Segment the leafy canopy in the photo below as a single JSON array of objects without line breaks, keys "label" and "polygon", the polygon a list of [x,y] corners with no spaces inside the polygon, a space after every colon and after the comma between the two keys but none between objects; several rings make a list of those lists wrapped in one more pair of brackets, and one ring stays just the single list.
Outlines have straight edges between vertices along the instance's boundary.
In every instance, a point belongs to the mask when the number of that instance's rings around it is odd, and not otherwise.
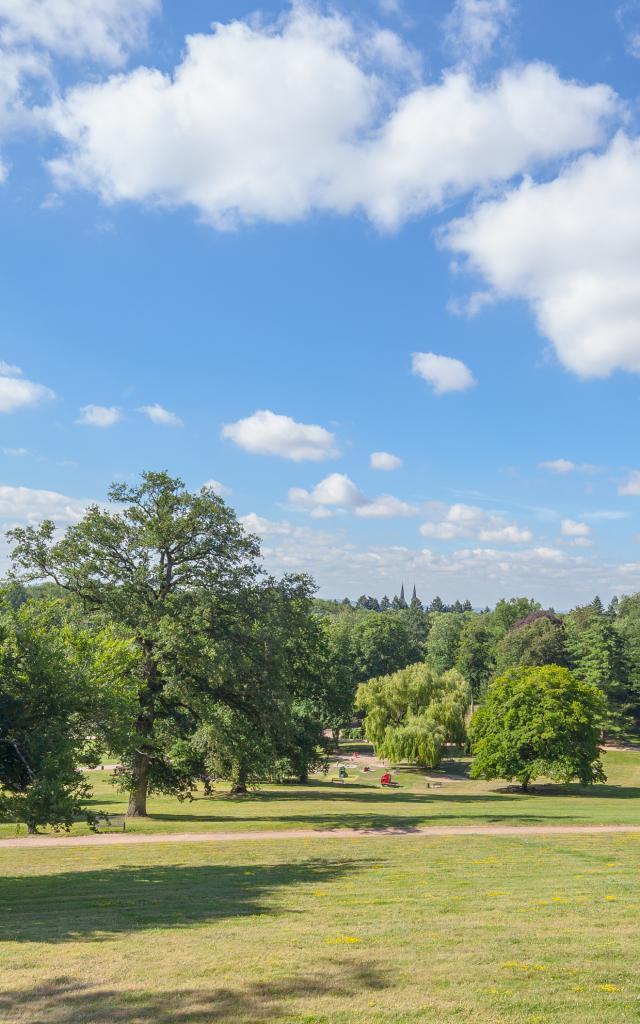
[{"label": "leafy canopy", "polygon": [[414,664],[390,675],[373,679],[359,687],[356,696],[356,708],[365,712],[364,728],[366,737],[372,741],[378,754],[393,761],[407,760],[412,763],[428,766],[437,766],[440,762],[446,742],[463,742],[465,738],[464,717],[470,701],[469,685],[455,669],[439,675],[425,664]]},{"label": "leafy canopy", "polygon": [[576,779],[585,785],[605,780],[600,758],[599,737],[601,723],[606,713],[606,700],[598,688],[575,678],[568,669],[552,665],[514,669],[490,683],[484,705],[472,716],[469,731],[475,757],[470,774],[475,778],[518,780],[525,790],[532,779],[545,776],[559,783]]}]

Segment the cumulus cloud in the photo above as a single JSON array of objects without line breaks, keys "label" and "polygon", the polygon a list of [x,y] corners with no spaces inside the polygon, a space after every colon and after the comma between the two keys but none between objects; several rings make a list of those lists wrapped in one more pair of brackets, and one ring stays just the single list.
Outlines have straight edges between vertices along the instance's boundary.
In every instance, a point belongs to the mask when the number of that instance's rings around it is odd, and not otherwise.
[{"label": "cumulus cloud", "polygon": [[402,459],[388,452],[372,452],[370,456],[370,465],[373,469],[385,471],[392,471],[402,466]]},{"label": "cumulus cloud", "polygon": [[410,547],[403,545],[382,545],[364,546],[353,543],[344,530],[317,529],[283,520],[273,520],[254,513],[243,518],[244,525],[261,538],[265,566],[274,574],[305,569],[319,580],[322,595],[330,597],[355,596],[363,591],[379,595],[397,592],[401,578],[415,579],[420,596],[427,600],[439,593],[446,601],[467,595],[475,605],[483,606],[505,596],[529,593],[546,605],[565,607],[591,600],[596,591],[604,594],[629,592],[640,587],[640,565],[630,563],[626,566],[596,565],[583,555],[558,547],[541,545],[517,548],[481,544],[464,546],[440,554],[426,547]]},{"label": "cumulus cloud", "polygon": [[297,422],[288,416],[276,414],[268,410],[259,410],[250,416],[234,423],[223,425],[222,436],[231,440],[240,447],[253,454],[274,455],[294,461],[319,461],[338,456],[339,452],[334,435],[321,426]]},{"label": "cumulus cloud", "polygon": [[583,473],[598,473],[599,467],[593,464],[585,463],[577,464],[564,458],[559,458],[551,461],[543,461],[538,464],[539,468],[544,469],[556,474],[563,475],[569,474],[574,472]]},{"label": "cumulus cloud", "polygon": [[145,43],[148,21],[160,8],[160,0],[93,0],[0,0],[0,46],[7,49],[35,47],[58,55],[77,59],[88,58],[116,66],[123,63],[129,50]]},{"label": "cumulus cloud", "polygon": [[11,413],[22,408],[35,406],[46,400],[54,398],[54,392],[49,388],[41,384],[25,379],[20,368],[8,364],[0,361],[0,413]]},{"label": "cumulus cloud", "polygon": [[367,500],[354,483],[346,474],[334,473],[321,480],[311,491],[301,488],[290,488],[288,494],[289,503],[293,506],[308,509],[313,516],[320,517],[325,517],[330,514],[332,508],[356,508],[365,504]]},{"label": "cumulus cloud", "polygon": [[202,485],[202,487],[213,492],[215,494],[223,498],[230,496],[233,493],[231,488],[216,480],[212,479],[205,481]]},{"label": "cumulus cloud", "polygon": [[183,425],[183,421],[175,414],[166,409],[158,403],[150,405],[143,405],[136,410],[143,414],[154,423],[169,426],[177,427]]},{"label": "cumulus cloud", "polygon": [[620,495],[631,496],[635,496],[640,495],[640,470],[632,470],[629,474],[627,480],[618,487],[618,492]]},{"label": "cumulus cloud", "polygon": [[527,181],[498,200],[482,203],[473,213],[454,222],[443,235],[447,247],[467,257],[469,267],[483,275],[499,298],[522,298],[530,303],[542,333],[551,341],[562,364],[581,377],[605,377],[617,369],[640,372],[640,195],[640,141],[620,133],[603,153],[584,155],[566,167],[555,180],[539,184]]},{"label": "cumulus cloud", "polygon": [[419,510],[415,505],[388,494],[383,494],[376,498],[368,500],[365,504],[358,506],[355,510],[356,515],[363,518],[387,518],[404,517],[416,515]]},{"label": "cumulus cloud", "polygon": [[514,10],[510,0],[457,0],[444,22],[445,40],[450,50],[460,58],[475,63],[485,59],[489,56],[501,37],[506,31],[513,16]]},{"label": "cumulus cloud", "polygon": [[591,527],[587,524],[566,518],[561,520],[561,532],[563,536],[574,538],[585,538],[590,536],[591,532]]},{"label": "cumulus cloud", "polygon": [[429,353],[415,352],[412,357],[412,373],[421,377],[431,385],[435,393],[439,395],[455,391],[464,391],[474,386],[476,382],[470,369],[460,360],[450,357]]},{"label": "cumulus cloud", "polygon": [[64,151],[49,164],[59,187],[94,189],[107,203],[123,200],[195,208],[203,219],[219,228],[257,219],[289,223],[322,209],[346,215],[361,209],[381,228],[393,229],[409,218],[473,189],[494,185],[543,162],[598,144],[618,105],[614,92],[604,85],[584,86],[561,79],[554,69],[536,63],[505,71],[489,86],[481,86],[464,70],[449,71],[438,83],[415,82],[415,55],[392,33],[357,29],[345,16],[323,16],[300,2],[275,24],[238,20],[214,26],[212,33],[188,36],[183,60],[171,73],[147,67],[72,88],[49,112],[49,124],[63,142]]},{"label": "cumulus cloud", "polygon": [[333,473],[318,483],[311,491],[301,488],[291,488],[288,493],[289,503],[295,507],[305,509],[315,518],[329,518],[335,509],[352,510],[356,516],[367,518],[389,518],[415,515],[418,510],[416,506],[388,494],[384,494],[372,499],[364,495],[346,474]]},{"label": "cumulus cloud", "polygon": [[91,404],[82,407],[80,411],[81,415],[75,422],[81,425],[87,425],[102,428],[107,428],[113,426],[122,419],[122,414],[120,409],[116,407],[108,407]]},{"label": "cumulus cloud", "polygon": [[36,523],[46,518],[61,524],[68,524],[78,521],[92,502],[87,499],[75,499],[54,491],[4,485],[0,485],[0,518],[13,522]]},{"label": "cumulus cloud", "polygon": [[420,533],[424,536],[442,540],[476,539],[482,542],[516,544],[529,543],[533,538],[532,530],[508,522],[502,515],[485,511],[479,507],[458,503],[448,506],[441,503],[431,503],[432,518],[420,526]]}]

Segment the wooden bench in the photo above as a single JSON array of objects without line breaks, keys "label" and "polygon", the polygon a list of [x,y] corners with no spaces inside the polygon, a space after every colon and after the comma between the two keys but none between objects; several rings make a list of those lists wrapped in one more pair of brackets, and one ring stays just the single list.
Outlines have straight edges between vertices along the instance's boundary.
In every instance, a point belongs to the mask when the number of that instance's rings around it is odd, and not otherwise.
[{"label": "wooden bench", "polygon": [[126,814],[111,814],[105,812],[97,816],[97,831],[101,831],[116,830],[126,832]]},{"label": "wooden bench", "polygon": [[427,788],[433,789],[437,789],[442,788],[443,784],[444,783],[437,781],[433,781],[435,782],[427,782]]}]

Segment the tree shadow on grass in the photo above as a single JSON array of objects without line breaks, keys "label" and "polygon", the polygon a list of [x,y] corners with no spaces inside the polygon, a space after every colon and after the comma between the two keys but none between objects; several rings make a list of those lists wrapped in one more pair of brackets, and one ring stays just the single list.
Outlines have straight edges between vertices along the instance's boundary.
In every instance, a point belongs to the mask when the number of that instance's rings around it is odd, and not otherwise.
[{"label": "tree shadow on grass", "polygon": [[158,991],[116,990],[95,987],[62,977],[26,990],[0,992],[0,1014],[2,1020],[54,1024],[209,1024],[213,1022],[265,1022],[276,1018],[293,1020],[294,1003],[300,1001],[299,1009],[304,1013],[304,1003],[310,999],[325,997],[337,999],[345,1006],[356,996],[372,996],[390,987],[392,983],[388,972],[375,967],[342,963],[338,975],[332,972],[333,964],[317,965],[315,971],[266,982],[251,982],[241,987],[191,988]]},{"label": "tree shadow on grass", "polygon": [[385,829],[397,831],[414,832],[430,825],[451,825],[507,823],[515,821],[520,824],[531,824],[559,822],[567,818],[574,822],[580,817],[576,814],[566,815],[537,815],[530,812],[536,808],[529,804],[526,813],[508,808],[502,813],[493,813],[486,809],[459,811],[452,807],[440,809],[431,805],[421,814],[400,814],[367,812],[360,814],[347,811],[334,814],[327,814],[320,811],[316,814],[291,814],[268,817],[237,818],[221,816],[209,816],[162,814],[151,816],[159,824],[163,822],[183,822],[186,829],[190,823],[216,823],[233,832],[240,822],[243,827],[238,833],[246,831],[276,831],[286,838],[289,827],[310,828],[320,830],[335,830],[337,834],[346,829],[362,831]]},{"label": "tree shadow on grass", "polygon": [[347,874],[364,870],[369,862],[319,858],[294,863],[230,865],[226,864],[119,866],[100,870],[75,871],[44,875],[0,877],[0,941],[64,942],[70,940],[101,940],[115,933],[172,927],[191,927],[230,918],[298,912],[292,905],[278,906],[273,898],[278,891],[306,883],[326,884]]}]

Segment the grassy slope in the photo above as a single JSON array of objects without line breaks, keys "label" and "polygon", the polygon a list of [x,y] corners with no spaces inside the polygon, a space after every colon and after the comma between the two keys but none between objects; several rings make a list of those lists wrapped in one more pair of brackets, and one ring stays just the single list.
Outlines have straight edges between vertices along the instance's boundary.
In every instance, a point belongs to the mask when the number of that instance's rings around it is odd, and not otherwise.
[{"label": "grassy slope", "polygon": [[640,836],[537,838],[428,838],[266,842],[241,844],[19,851],[0,850],[0,1020],[5,1024],[109,1024],[210,1024],[214,1022],[298,1022],[306,1024],[437,1024],[459,1021],[468,1024],[584,1024],[624,1024],[637,1019],[640,994],[638,977]]},{"label": "grassy slope", "polygon": [[[444,781],[442,790],[427,789],[424,777],[417,772],[405,771],[394,776],[401,783],[398,790],[383,791],[379,784],[380,771],[364,774],[356,767],[348,767],[349,779],[344,786],[318,779],[305,786],[266,786],[244,798],[228,799],[224,787],[212,798],[199,797],[192,802],[180,803],[174,799],[155,797],[150,801],[150,819],[132,822],[127,828],[136,831],[179,831],[352,827],[511,823],[516,824],[554,823],[563,824],[640,823],[640,751],[606,752],[604,759],[609,783],[586,790],[576,786],[556,787],[528,795],[504,792],[504,784],[469,781],[462,773],[456,781]],[[95,794],[93,807],[116,813],[124,811],[127,803],[110,783],[110,771],[91,773]],[[15,824],[0,825],[0,836],[15,835]],[[86,826],[76,826],[75,832],[87,831]],[[459,762],[456,767],[461,772],[465,765]]]}]

